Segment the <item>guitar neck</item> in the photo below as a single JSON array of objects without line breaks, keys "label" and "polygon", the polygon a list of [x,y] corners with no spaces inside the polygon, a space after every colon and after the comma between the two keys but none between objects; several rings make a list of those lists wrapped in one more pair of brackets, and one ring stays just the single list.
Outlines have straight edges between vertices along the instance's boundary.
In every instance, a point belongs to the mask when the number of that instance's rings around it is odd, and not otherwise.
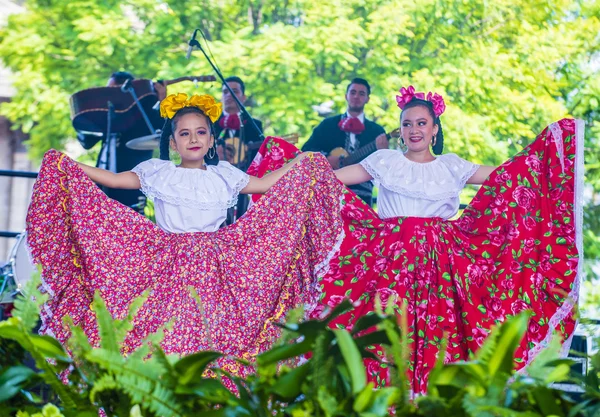
[{"label": "guitar neck", "polygon": [[[354,164],[360,161],[370,154],[377,150],[376,139],[368,144],[359,148],[359,149],[354,152],[341,160],[340,167]],[[392,131],[385,134],[388,141],[392,138],[398,138],[400,134],[399,128],[397,128]]]},{"label": "guitar neck", "polygon": [[164,85],[166,86],[174,84],[185,81],[193,81],[195,80],[199,82],[206,82],[215,81],[215,77],[213,76],[199,76],[195,77],[191,76],[183,76],[185,77],[180,77],[175,79],[169,80],[163,80]]},{"label": "guitar neck", "polygon": [[342,159],[341,164],[340,162],[340,167],[351,165],[356,163],[360,161],[373,152],[377,149],[375,140],[368,144],[361,147],[353,153]]}]

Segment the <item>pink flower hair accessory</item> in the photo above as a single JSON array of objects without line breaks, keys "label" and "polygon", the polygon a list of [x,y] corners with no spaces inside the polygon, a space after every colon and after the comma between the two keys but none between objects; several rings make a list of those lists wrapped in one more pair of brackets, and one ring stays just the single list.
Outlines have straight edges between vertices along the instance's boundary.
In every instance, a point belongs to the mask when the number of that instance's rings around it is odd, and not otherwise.
[{"label": "pink flower hair accessory", "polygon": [[442,96],[436,93],[429,92],[427,95],[427,99],[426,100],[431,102],[433,106],[434,114],[438,117],[442,114],[443,114],[446,108],[446,106],[444,100]]},{"label": "pink flower hair accessory", "polygon": [[432,103],[435,116],[438,117],[445,111],[446,107],[443,97],[440,94],[429,92],[426,97],[424,92],[415,92],[414,86],[410,86],[407,88],[402,87],[400,90],[400,95],[396,95],[397,104],[400,109],[404,109],[407,104],[415,98],[428,101]]},{"label": "pink flower hair accessory", "polygon": [[408,88],[402,87],[400,90],[400,96],[397,95],[396,98],[397,104],[400,109],[402,109],[414,98],[425,100],[425,93],[415,93],[415,90],[413,86],[409,86]]}]

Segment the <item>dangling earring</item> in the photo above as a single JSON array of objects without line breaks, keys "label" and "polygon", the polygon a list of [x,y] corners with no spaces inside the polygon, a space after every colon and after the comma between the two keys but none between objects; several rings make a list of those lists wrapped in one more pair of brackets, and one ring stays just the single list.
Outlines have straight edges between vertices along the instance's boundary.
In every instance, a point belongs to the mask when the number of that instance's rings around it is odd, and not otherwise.
[{"label": "dangling earring", "polygon": [[435,146],[436,142],[436,138],[437,137],[433,136],[432,141],[432,145],[431,145],[432,147]]},{"label": "dangling earring", "polygon": [[[207,155],[209,159],[213,159],[215,157],[216,153],[216,146],[213,145],[209,150],[207,154]],[[210,152],[211,150],[213,151],[211,156]]]},{"label": "dangling earring", "polygon": [[409,149],[408,148],[403,138],[401,136],[400,138],[400,149],[404,152],[405,152]]}]

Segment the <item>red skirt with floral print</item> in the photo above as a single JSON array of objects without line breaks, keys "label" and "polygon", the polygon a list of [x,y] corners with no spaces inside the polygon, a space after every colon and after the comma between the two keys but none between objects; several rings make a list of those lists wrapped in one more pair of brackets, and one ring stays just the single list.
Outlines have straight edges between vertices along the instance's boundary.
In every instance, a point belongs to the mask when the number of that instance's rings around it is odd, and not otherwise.
[{"label": "red skirt with floral print", "polygon": [[[485,182],[471,203],[457,220],[405,217],[381,220],[374,211],[349,191],[345,191],[341,211],[345,235],[325,274],[321,278],[321,301],[310,315],[314,317],[348,297],[357,308],[333,322],[334,326],[351,328],[357,318],[374,310],[377,296],[385,307],[391,296],[398,300],[395,307],[398,314],[406,311],[408,327],[407,335],[411,349],[408,369],[413,393],[425,393],[429,373],[435,364],[443,338],[448,337],[446,362],[465,360],[480,346],[492,327],[509,316],[527,309],[533,312],[528,331],[515,355],[516,367],[521,368],[530,362],[556,331],[568,343],[575,327],[575,307],[578,297],[581,260],[581,201],[583,170],[583,124],[570,119],[565,119],[549,126],[528,147],[496,169]],[[292,145],[278,141],[264,145],[248,173],[262,173],[275,168],[298,151]],[[379,385],[387,384],[388,375],[384,352],[376,345],[374,349],[382,361],[366,360],[369,377]]]},{"label": "red skirt with floral print", "polygon": [[[54,335],[63,345],[71,333],[63,319],[66,315],[83,328],[93,345],[100,344],[95,314],[90,307],[95,292],[100,294],[114,318],[125,318],[132,300],[148,291],[148,297],[134,317],[133,328],[123,343],[123,351],[128,352],[136,348],[150,335],[174,319],[173,325],[166,330],[162,346],[167,353],[187,354],[203,350],[216,350],[227,355],[252,360],[256,354],[269,348],[279,333],[274,323],[283,319],[290,308],[313,301],[318,293],[317,278],[342,230],[339,212],[342,186],[335,178],[325,158],[318,155],[303,160],[291,170],[238,222],[213,233],[168,234],[143,216],[106,196],[71,159],[56,151],[49,151],[45,156],[34,190],[27,218],[28,243],[34,261],[42,265],[42,286],[50,296],[42,311],[43,333]],[[244,375],[249,369],[230,359],[221,359],[219,365],[234,374]]]}]

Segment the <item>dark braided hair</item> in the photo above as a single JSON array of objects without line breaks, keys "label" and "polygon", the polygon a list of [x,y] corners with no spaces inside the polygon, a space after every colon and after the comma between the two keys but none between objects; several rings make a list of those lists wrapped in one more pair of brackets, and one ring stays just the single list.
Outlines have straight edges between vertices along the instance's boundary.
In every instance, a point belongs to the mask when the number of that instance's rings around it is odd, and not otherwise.
[{"label": "dark braided hair", "polygon": [[407,103],[402,111],[403,112],[410,108],[421,106],[426,108],[433,120],[434,125],[438,125],[438,131],[435,137],[435,144],[432,148],[434,154],[441,155],[443,150],[443,131],[440,119],[435,114],[433,108],[433,104],[428,101],[414,98],[409,102]]},{"label": "dark braided hair", "polygon": [[[216,150],[216,137],[213,123],[207,115],[201,110],[198,107],[184,107],[177,112],[172,119],[166,118],[161,134],[159,147],[161,160],[170,160],[169,153],[169,143],[172,136],[176,129],[178,119],[186,114],[199,114],[204,116],[208,123],[210,132],[214,139],[215,139],[213,145],[205,155],[204,160],[207,165],[216,165],[220,162]],[[209,153],[213,153],[214,149],[214,154],[212,158],[209,157]]]}]

